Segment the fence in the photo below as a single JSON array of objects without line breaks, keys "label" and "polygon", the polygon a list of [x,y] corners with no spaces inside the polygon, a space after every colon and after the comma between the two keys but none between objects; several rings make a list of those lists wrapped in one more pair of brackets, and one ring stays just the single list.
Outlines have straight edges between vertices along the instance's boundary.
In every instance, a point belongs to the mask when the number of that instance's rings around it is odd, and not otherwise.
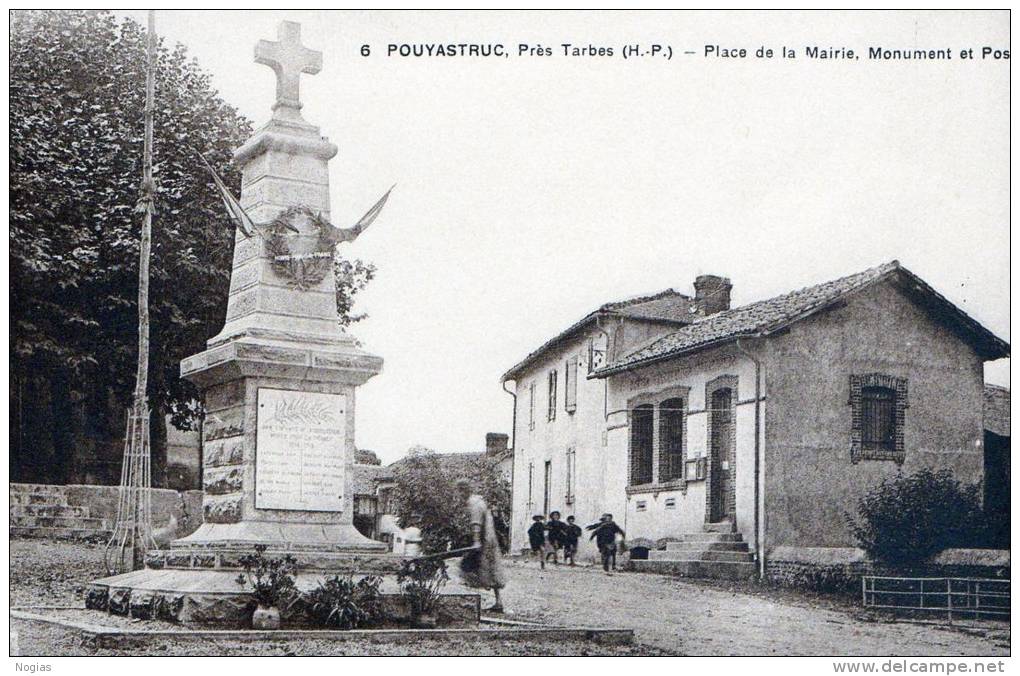
[{"label": "fence", "polygon": [[978,618],[1008,619],[1010,615],[1010,580],[970,578],[921,578],[862,576],[863,604],[865,608],[928,613],[945,613],[950,623],[956,618]]}]

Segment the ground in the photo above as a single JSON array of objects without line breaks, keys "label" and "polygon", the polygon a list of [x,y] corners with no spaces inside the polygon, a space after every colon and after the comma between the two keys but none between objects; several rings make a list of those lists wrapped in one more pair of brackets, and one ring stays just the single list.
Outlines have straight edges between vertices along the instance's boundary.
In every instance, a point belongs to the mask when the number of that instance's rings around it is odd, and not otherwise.
[{"label": "ground", "polygon": [[[668,654],[707,655],[1008,655],[1010,630],[1004,623],[978,629],[876,619],[860,611],[853,601],[740,584],[730,585],[623,572],[607,575],[597,568],[549,567],[542,572],[533,564],[509,564],[509,583],[504,593],[509,619],[538,620],[558,625],[634,628],[635,646],[602,646],[591,643],[478,642],[343,644],[303,641],[278,642],[257,646],[225,642],[177,644],[168,640],[143,652],[165,655],[184,654],[361,654],[384,655],[422,654],[521,655],[645,655]],[[103,576],[102,546],[16,538],[11,541],[11,605],[79,605],[85,582]],[[27,655],[97,654],[95,650],[80,643],[82,638],[60,628],[15,620],[12,625],[17,632],[20,652]],[[102,651],[98,654],[140,654],[136,651]],[[464,591],[455,581],[449,591]],[[483,604],[491,604],[491,595],[484,595]]]}]

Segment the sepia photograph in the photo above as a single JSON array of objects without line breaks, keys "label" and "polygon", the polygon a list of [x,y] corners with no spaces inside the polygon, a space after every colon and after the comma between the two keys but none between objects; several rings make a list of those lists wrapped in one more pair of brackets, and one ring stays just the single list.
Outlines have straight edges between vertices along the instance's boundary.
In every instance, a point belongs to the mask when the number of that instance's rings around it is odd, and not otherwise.
[{"label": "sepia photograph", "polygon": [[680,657],[692,667],[773,669],[777,673],[1004,673],[1011,662],[1010,301],[1010,10],[593,10],[38,9],[9,9],[8,153],[9,237],[9,668],[16,671],[177,669],[180,657]]}]

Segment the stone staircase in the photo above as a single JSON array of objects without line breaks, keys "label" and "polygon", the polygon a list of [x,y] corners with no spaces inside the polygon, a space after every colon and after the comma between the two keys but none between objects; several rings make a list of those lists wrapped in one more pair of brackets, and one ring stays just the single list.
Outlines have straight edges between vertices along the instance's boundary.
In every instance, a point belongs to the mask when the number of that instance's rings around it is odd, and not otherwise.
[{"label": "stone staircase", "polygon": [[743,580],[755,578],[756,564],[747,544],[732,522],[705,524],[702,532],[684,534],[677,540],[667,542],[665,550],[649,550],[647,560],[631,560],[633,570],[681,576],[731,580]]},{"label": "stone staircase", "polygon": [[82,539],[103,541],[111,537],[113,524],[109,519],[91,517],[88,506],[69,505],[65,487],[56,485],[22,484],[11,483],[9,491],[10,499],[10,537],[32,537],[62,539]]}]

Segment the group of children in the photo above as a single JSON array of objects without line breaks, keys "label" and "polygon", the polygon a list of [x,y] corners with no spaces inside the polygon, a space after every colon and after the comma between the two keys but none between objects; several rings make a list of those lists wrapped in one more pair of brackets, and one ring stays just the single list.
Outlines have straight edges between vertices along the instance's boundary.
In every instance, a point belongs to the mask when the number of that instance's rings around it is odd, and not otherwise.
[{"label": "group of children", "polygon": [[[569,561],[569,565],[574,566],[580,536],[584,533],[576,523],[573,515],[567,517],[566,522],[560,520],[560,512],[552,511],[547,522],[542,515],[533,515],[533,525],[527,530],[532,554],[538,557],[541,567],[545,568],[546,562],[550,557],[555,564],[559,564],[559,553],[562,549],[564,562]],[[612,514],[604,513],[599,522],[586,526],[587,530],[592,531],[590,539],[594,539],[601,555],[603,569],[607,572],[616,569],[617,535],[621,537],[620,547],[623,547],[622,539],[624,532],[613,520]]]}]

